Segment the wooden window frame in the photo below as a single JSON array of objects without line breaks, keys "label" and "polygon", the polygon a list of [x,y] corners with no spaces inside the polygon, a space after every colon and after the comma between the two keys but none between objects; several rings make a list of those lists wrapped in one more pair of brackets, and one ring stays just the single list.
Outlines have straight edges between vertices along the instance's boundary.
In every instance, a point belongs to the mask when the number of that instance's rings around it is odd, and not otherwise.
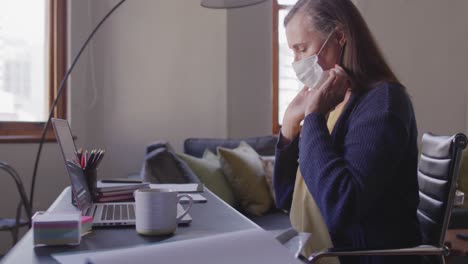
[{"label": "wooden window frame", "polygon": [[[48,7],[50,9],[48,30],[49,34],[49,61],[48,78],[49,100],[49,110],[46,112],[49,113],[51,105],[56,96],[61,81],[65,73],[66,69],[67,44],[66,40],[67,32],[67,19],[66,15],[67,11],[65,0],[49,0]],[[0,143],[26,143],[39,142],[45,122],[13,122],[5,121],[0,123]],[[54,111],[54,117],[61,118],[66,118],[67,114],[67,103],[66,87],[60,98]],[[46,141],[55,141],[55,137],[50,125],[46,135]]]},{"label": "wooden window frame", "polygon": [[272,112],[272,134],[278,134],[281,128],[281,127],[278,121],[279,103],[279,58],[278,53],[279,55],[278,34],[278,15],[280,10],[284,10],[289,8],[292,6],[284,5],[280,5],[277,0],[273,0],[273,35],[273,43],[272,66],[273,85],[272,97],[273,101],[272,106],[273,107]]}]

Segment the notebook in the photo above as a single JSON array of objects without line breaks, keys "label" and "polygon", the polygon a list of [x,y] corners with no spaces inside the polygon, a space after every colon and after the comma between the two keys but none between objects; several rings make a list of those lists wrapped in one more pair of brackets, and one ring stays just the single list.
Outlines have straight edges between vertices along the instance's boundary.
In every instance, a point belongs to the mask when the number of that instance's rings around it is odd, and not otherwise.
[{"label": "notebook", "polygon": [[[60,147],[71,183],[72,193],[77,206],[81,211],[83,215],[89,216],[93,216],[93,226],[122,226],[135,225],[135,202],[92,203],[91,195],[87,186],[85,176],[82,169],[73,161],[76,159],[76,147],[74,143],[70,127],[67,120],[53,118],[52,122],[58,143]],[[187,214],[178,224],[187,224],[191,222],[192,218]],[[179,203],[176,210],[179,216],[185,211]]]}]

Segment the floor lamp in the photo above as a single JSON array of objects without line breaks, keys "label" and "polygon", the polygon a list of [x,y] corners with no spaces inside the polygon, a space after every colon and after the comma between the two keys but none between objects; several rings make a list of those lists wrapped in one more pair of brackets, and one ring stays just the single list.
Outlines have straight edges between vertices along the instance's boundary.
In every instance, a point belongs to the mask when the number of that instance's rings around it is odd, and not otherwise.
[{"label": "floor lamp", "polygon": [[249,6],[265,2],[265,0],[202,0],[201,2],[201,6],[208,8],[222,9],[231,8],[237,8]]}]

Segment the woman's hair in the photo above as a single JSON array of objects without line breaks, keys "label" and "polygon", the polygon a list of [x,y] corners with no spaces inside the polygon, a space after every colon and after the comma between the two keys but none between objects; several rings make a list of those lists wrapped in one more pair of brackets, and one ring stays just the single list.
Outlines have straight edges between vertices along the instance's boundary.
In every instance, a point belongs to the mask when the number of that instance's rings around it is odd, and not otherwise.
[{"label": "woman's hair", "polygon": [[353,89],[364,90],[370,89],[381,82],[387,82],[400,83],[383,56],[365,21],[356,7],[350,0],[299,0],[292,8],[284,19],[284,27],[297,13],[302,13],[309,16],[314,24],[315,29],[327,35],[337,28],[342,29],[346,40],[343,53],[342,65],[353,81]]}]

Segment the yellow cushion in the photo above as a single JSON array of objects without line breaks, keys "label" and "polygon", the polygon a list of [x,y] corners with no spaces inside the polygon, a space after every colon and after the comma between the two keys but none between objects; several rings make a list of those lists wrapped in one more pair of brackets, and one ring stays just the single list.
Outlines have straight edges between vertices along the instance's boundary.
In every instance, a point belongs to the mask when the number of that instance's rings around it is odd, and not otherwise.
[{"label": "yellow cushion", "polygon": [[235,198],[239,203],[241,208],[248,213],[255,215],[261,215],[269,210],[272,206],[273,202],[265,177],[263,166],[259,156],[254,149],[245,142],[241,142],[239,146],[235,149],[229,149],[220,147],[217,149],[220,160],[225,176],[233,191]]},{"label": "yellow cushion", "polygon": [[206,160],[213,161],[217,161],[219,164],[219,157],[208,149],[206,149],[203,154],[202,158]]}]

